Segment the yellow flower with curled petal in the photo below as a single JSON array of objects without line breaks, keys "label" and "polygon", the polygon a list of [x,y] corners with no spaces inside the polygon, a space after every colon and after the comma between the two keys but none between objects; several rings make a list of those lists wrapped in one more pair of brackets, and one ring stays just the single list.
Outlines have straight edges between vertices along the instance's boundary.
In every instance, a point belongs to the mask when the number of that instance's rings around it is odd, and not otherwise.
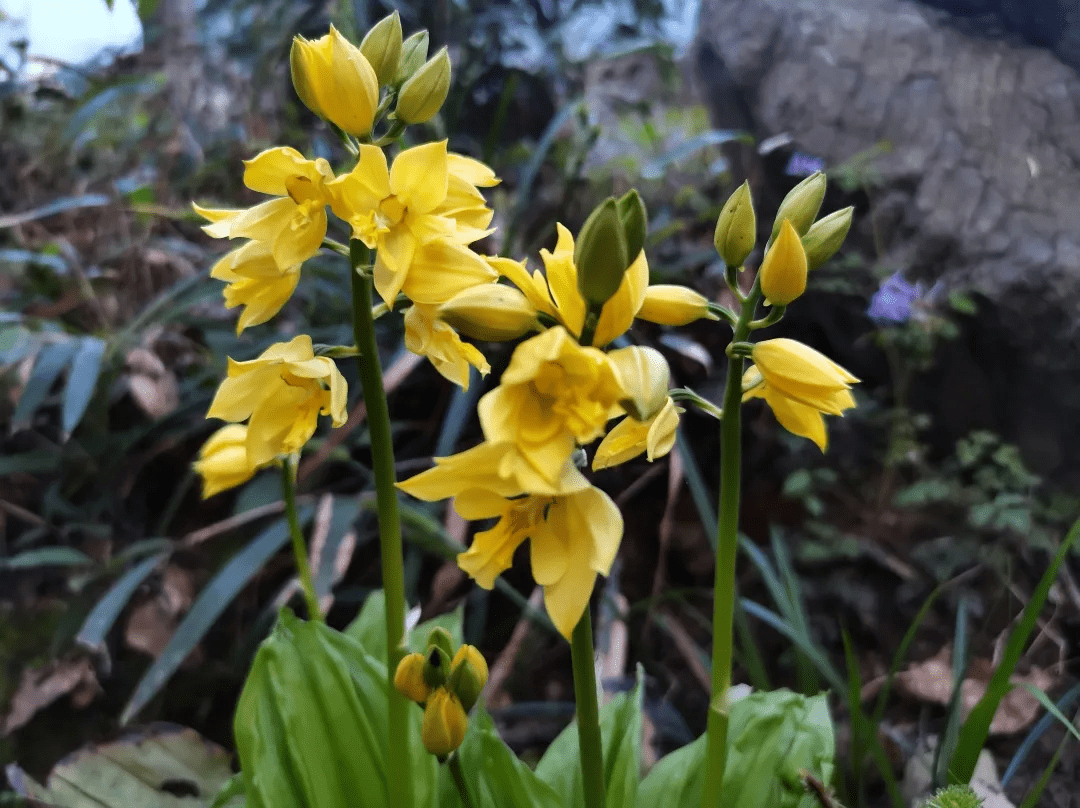
[{"label": "yellow flower with curled petal", "polygon": [[243,305],[244,310],[238,319],[236,331],[238,335],[247,327],[264,323],[270,319],[279,311],[295,290],[300,276],[300,264],[283,269],[278,266],[269,247],[263,242],[252,241],[220,258],[211,270],[210,276],[228,284],[224,291],[225,304],[228,309]]},{"label": "yellow flower with curled petal", "polygon": [[331,25],[328,34],[316,40],[308,40],[301,36],[295,36],[290,53],[290,64],[293,83],[297,93],[305,105],[316,114],[353,136],[366,136],[371,130],[379,98],[379,81],[373,68],[359,48],[352,44]]},{"label": "yellow flower with curled petal", "polygon": [[227,377],[220,385],[206,416],[234,422],[248,421],[245,443],[249,462],[255,466],[264,465],[280,455],[298,452],[314,433],[319,414],[331,415],[334,426],[340,426],[346,421],[347,385],[332,359],[314,356],[310,335],[299,335],[288,343],[275,343],[255,360],[239,362],[229,358]]},{"label": "yellow flower with curled petal", "polygon": [[475,160],[447,153],[446,140],[418,146],[400,152],[389,168],[382,148],[361,144],[357,165],[349,174],[343,175],[330,184],[332,210],[352,226],[352,235],[377,252],[374,270],[374,286],[391,309],[400,291],[415,302],[440,304],[467,287],[494,280],[497,275],[489,264],[465,246],[489,234],[487,228],[492,215],[476,185],[494,185],[497,181],[490,169]]},{"label": "yellow flower with curled petal", "polygon": [[759,397],[765,400],[781,425],[794,434],[811,439],[824,453],[828,440],[823,414],[842,415],[843,411],[856,405],[848,387],[859,380],[843,368],[818,352],[799,342],[788,339],[774,339],[755,344],[753,351],[754,364],[745,373],[743,379],[743,400]]},{"label": "yellow flower with curled petal", "polygon": [[627,394],[612,363],[600,349],[580,346],[563,327],[556,326],[521,343],[515,350],[498,387],[485,395],[478,404],[478,414],[486,440],[493,443],[512,443],[541,476],[553,484],[578,443],[587,443],[603,434],[606,423]]},{"label": "yellow flower with curled petal", "polygon": [[492,589],[497,576],[510,566],[514,552],[526,539],[530,540],[530,557],[533,577],[544,589],[545,606],[556,628],[568,639],[588,604],[598,574],[608,574],[623,535],[623,520],[618,508],[605,493],[590,485],[577,492],[561,495],[531,495],[509,499],[484,489],[472,488],[462,492],[454,499],[454,507],[461,516],[470,520],[499,518],[494,527],[476,534],[468,551],[458,556],[459,566],[485,588]]},{"label": "yellow flower with curled petal", "polygon": [[[536,309],[555,319],[577,338],[581,335],[587,308],[577,285],[578,271],[574,261],[574,237],[562,224],[557,224],[558,239],[554,251],[540,250],[547,275],[536,269],[531,276],[523,263],[504,258],[488,259],[491,264],[523,292]],[[649,271],[645,254],[642,250],[627,269],[615,294],[604,304],[592,344],[601,348],[629,329],[636,316],[664,324],[676,322],[683,324],[702,317],[711,317],[706,306],[697,306],[699,295],[687,289],[688,295],[673,295],[671,286],[660,287],[660,292],[649,293]],[[690,316],[691,310],[698,312],[696,317]]]},{"label": "yellow flower with curled petal", "polygon": [[452,327],[438,318],[437,306],[415,303],[404,312],[405,336],[405,345],[412,353],[427,357],[439,373],[466,391],[469,385],[470,365],[475,367],[485,376],[490,370],[490,366],[480,351],[472,345],[464,342]]},{"label": "yellow flower with curled petal", "polygon": [[597,448],[592,466],[595,471],[621,464],[645,452],[650,462],[669,453],[674,446],[681,408],[676,407],[674,401],[669,397],[663,407],[649,419],[640,422],[629,416],[623,418],[615,427],[611,429]]},{"label": "yellow flower with curled petal", "polygon": [[233,210],[204,208],[193,204],[195,211],[212,223],[203,228],[208,235],[217,238],[247,238],[266,243],[279,267],[291,267],[300,264],[317,253],[326,234],[327,218],[325,207],[329,200],[327,183],[335,177],[326,159],[306,160],[296,149],[280,147],[264,151],[245,163],[244,183],[249,189],[279,197],[247,209]]},{"label": "yellow flower with curled petal", "polygon": [[227,424],[216,431],[206,442],[200,450],[199,459],[193,465],[194,470],[203,478],[202,498],[208,498],[220,492],[240,485],[251,479],[260,467],[250,462],[246,447],[247,427],[240,424]]}]

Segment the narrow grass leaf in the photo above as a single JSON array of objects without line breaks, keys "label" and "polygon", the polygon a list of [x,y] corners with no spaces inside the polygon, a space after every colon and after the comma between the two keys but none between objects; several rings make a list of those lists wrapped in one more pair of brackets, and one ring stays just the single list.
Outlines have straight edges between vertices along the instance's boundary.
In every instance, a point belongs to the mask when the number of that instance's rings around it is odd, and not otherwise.
[{"label": "narrow grass leaf", "polygon": [[74,340],[66,340],[62,342],[47,345],[39,352],[29,378],[24,386],[12,418],[12,431],[19,431],[29,426],[36,412],[48,395],[54,383],[63,371],[71,364],[79,343]]},{"label": "narrow grass leaf", "polygon": [[1023,688],[1032,694],[1042,705],[1052,717],[1056,719],[1075,737],[1080,741],[1080,732],[1066,716],[1060,710],[1043,690],[1029,683],[1019,683],[1018,686]]},{"label": "narrow grass leaf", "polygon": [[932,768],[934,788],[946,786],[948,779],[947,765],[952,759],[960,733],[962,704],[962,687],[967,668],[967,617],[970,604],[969,598],[964,597],[959,600],[955,622],[953,636],[953,651],[951,661],[952,690],[947,708],[947,719],[945,728],[935,749]]},{"label": "narrow grass leaf", "polygon": [[89,556],[73,548],[65,547],[46,547],[24,552],[7,559],[0,559],[0,568],[15,569],[23,569],[46,566],[89,566],[94,563]]},{"label": "narrow grass leaf", "polygon": [[105,639],[135,591],[168,554],[163,553],[145,559],[124,573],[97,603],[86,618],[76,637],[76,642],[97,653],[105,652]]},{"label": "narrow grass leaf", "polygon": [[[1014,754],[1001,778],[1002,787],[1006,786],[1033,748],[1035,744],[1052,725],[1055,719],[1053,714],[1048,713],[1040,718],[1027,734]],[[1070,708],[1080,695],[1080,684],[1076,684],[1065,693],[1058,701],[1056,705],[1057,709],[1062,712]]]},{"label": "narrow grass leaf", "polygon": [[804,652],[822,675],[836,692],[841,693],[845,691],[847,686],[843,679],[830,662],[815,645],[792,628],[781,616],[757,603],[741,597],[741,603],[747,614],[764,622],[785,636]]},{"label": "narrow grass leaf", "polygon": [[100,374],[105,344],[102,340],[92,337],[87,337],[82,339],[72,361],[63,397],[62,414],[62,429],[65,437],[71,434],[81,420],[92,397]]},{"label": "narrow grass leaf", "polygon": [[[120,717],[120,724],[125,725],[148,703],[175,672],[232,600],[247,584],[270,558],[290,539],[286,520],[280,520],[266,529],[252,540],[225,565],[202,591],[162,652],[142,677]],[[300,509],[300,523],[310,520],[313,508],[308,506]]]}]

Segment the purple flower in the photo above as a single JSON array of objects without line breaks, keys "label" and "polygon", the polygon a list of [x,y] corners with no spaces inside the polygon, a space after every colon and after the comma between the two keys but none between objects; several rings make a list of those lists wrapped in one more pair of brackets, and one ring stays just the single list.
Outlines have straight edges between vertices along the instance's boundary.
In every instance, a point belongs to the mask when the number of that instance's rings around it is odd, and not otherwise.
[{"label": "purple flower", "polygon": [[790,157],[784,171],[787,176],[798,177],[806,177],[818,171],[824,170],[825,166],[825,161],[821,158],[800,152],[793,152]]},{"label": "purple flower", "polygon": [[925,294],[924,285],[920,282],[913,284],[904,279],[902,272],[898,271],[884,281],[878,291],[873,296],[866,315],[880,324],[905,322],[912,317],[914,303]]}]

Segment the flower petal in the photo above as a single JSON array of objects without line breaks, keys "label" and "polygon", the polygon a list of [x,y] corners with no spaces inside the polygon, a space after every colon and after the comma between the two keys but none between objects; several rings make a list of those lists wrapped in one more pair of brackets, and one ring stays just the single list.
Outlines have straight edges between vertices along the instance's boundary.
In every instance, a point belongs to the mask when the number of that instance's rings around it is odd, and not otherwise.
[{"label": "flower petal", "polygon": [[444,140],[414,147],[401,152],[394,160],[390,170],[390,183],[393,194],[413,213],[429,213],[444,201],[447,193],[448,177],[447,142]]}]

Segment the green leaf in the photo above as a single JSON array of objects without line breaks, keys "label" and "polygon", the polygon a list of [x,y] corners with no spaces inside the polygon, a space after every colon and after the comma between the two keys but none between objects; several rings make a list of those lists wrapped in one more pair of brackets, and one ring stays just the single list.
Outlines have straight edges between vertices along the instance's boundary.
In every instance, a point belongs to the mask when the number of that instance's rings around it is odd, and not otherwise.
[{"label": "green leaf", "polygon": [[142,583],[167,555],[166,552],[147,558],[124,573],[93,608],[85,620],[76,638],[76,642],[98,653],[105,653],[105,639],[131,597]]},{"label": "green leaf", "polygon": [[703,734],[695,741],[671,752],[655,764],[639,787],[636,804],[638,808],[680,808],[699,805],[702,797],[703,780],[702,765],[706,750],[707,738]]},{"label": "green leaf", "polygon": [[[640,777],[640,757],[642,726],[641,706],[642,702],[642,673],[639,667],[636,685],[631,693],[618,695],[600,710],[600,725],[602,739],[607,808],[620,808],[634,804]],[[576,808],[585,804],[579,756],[578,729],[576,723],[570,723],[551,744],[536,768],[536,776],[552,788],[565,808]]]},{"label": "green leaf", "polygon": [[[386,659],[385,593],[381,590],[374,590],[369,595],[356,618],[345,628],[343,633],[355,640],[372,656],[377,659]],[[440,627],[448,631],[456,648],[463,643],[463,628],[464,604],[458,608],[420,623],[406,633],[406,645],[409,651],[418,653],[425,651],[427,638],[432,629]]]},{"label": "green leaf", "polygon": [[1020,683],[1019,686],[1022,687],[1032,694],[1049,713],[1055,718],[1078,740],[1080,740],[1080,731],[1060,710],[1043,690],[1029,683]]},{"label": "green leaf", "polygon": [[71,363],[78,345],[77,341],[67,340],[63,342],[46,345],[38,354],[31,374],[24,387],[12,418],[12,431],[18,431],[29,427],[34,415],[49,393],[54,383],[60,375]]},{"label": "green leaf", "polygon": [[152,725],[149,729],[108,744],[87,747],[66,758],[54,767],[44,788],[20,772],[16,778],[20,793],[48,804],[72,808],[208,808],[215,795],[230,778],[231,770],[228,753],[193,730],[166,725]]},{"label": "green leaf", "polygon": [[7,559],[0,559],[0,568],[15,569],[21,569],[45,566],[89,566],[93,563],[92,559],[80,551],[67,547],[46,547],[27,551]]},{"label": "green leaf", "polygon": [[246,804],[245,784],[242,773],[236,773],[228,780],[215,797],[209,808],[245,808]]},{"label": "green leaf", "polygon": [[80,341],[78,349],[72,361],[67,384],[64,393],[62,411],[62,428],[65,436],[70,434],[80,422],[93,395],[100,373],[105,344],[102,340],[92,337],[86,337]]},{"label": "green leaf", "polygon": [[[286,520],[280,520],[254,538],[223,567],[199,595],[189,612],[174,633],[166,647],[142,677],[120,717],[120,724],[127,724],[163,686],[205,634],[227,606],[261,568],[290,538]],[[300,522],[309,520],[313,509],[309,506],[299,510]]]}]

